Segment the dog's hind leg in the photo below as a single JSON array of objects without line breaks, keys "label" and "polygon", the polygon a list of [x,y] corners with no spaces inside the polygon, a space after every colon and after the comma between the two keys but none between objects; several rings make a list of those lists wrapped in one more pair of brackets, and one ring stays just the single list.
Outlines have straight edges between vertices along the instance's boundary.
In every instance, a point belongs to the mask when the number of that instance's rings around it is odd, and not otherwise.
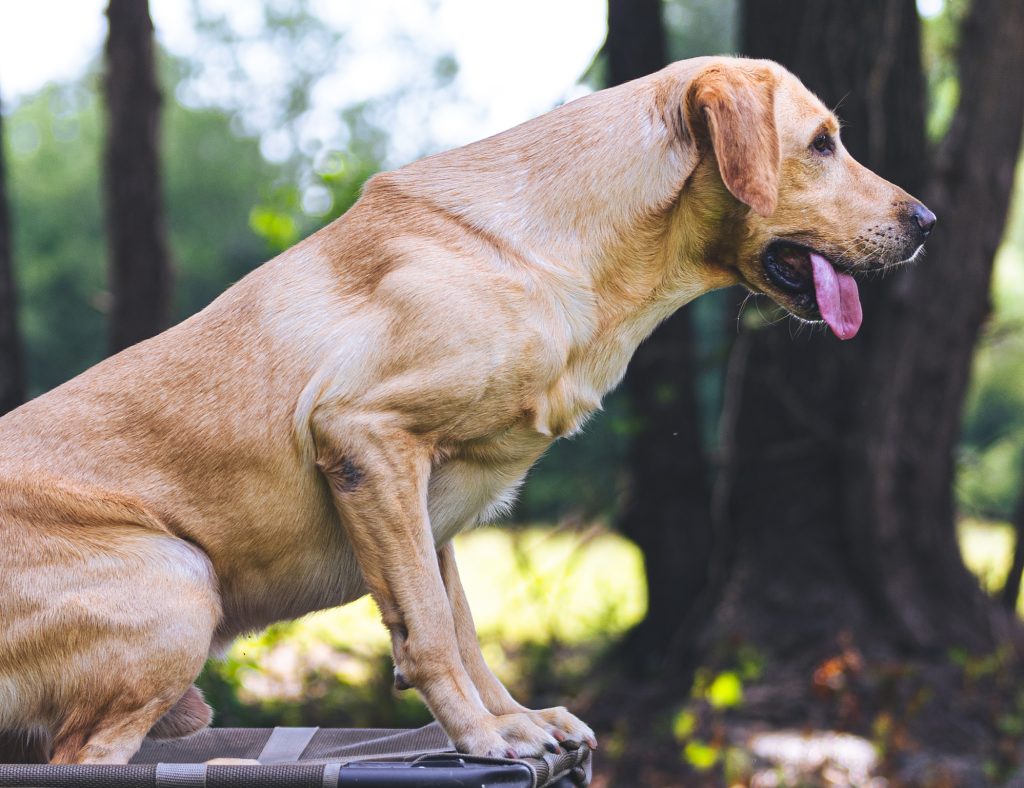
[{"label": "dog's hind leg", "polygon": [[69,716],[55,738],[51,760],[51,764],[111,764],[126,763],[138,750],[144,737],[157,720],[172,706],[174,701],[158,698],[132,710],[104,709],[106,715],[97,719],[90,711]]},{"label": "dog's hind leg", "polygon": [[[84,690],[74,700],[74,709],[63,715],[55,729],[51,764],[104,764],[127,763],[149,731],[161,738],[187,735],[204,727],[210,721],[210,710],[194,687],[188,686],[198,672],[206,654],[201,646],[189,655],[177,647],[162,652],[148,664],[140,664],[135,671],[125,663],[117,664],[109,675],[101,677],[93,691]],[[136,653],[140,662],[146,659],[145,653]]]},{"label": "dog's hind leg", "polygon": [[183,737],[202,730],[210,724],[212,717],[212,711],[209,705],[205,703],[201,691],[193,685],[185,693],[154,725],[147,735],[158,739]]},{"label": "dog's hind leg", "polygon": [[127,763],[151,728],[161,736],[178,736],[196,731],[210,722],[210,710],[192,684],[206,658],[221,609],[209,560],[195,547],[169,536],[153,535],[118,553],[123,564],[116,573],[109,573],[87,616],[94,625],[76,655],[81,668],[68,709],[55,729],[52,763]]},{"label": "dog's hind leg", "polygon": [[7,630],[0,642],[0,683],[12,700],[5,712],[12,728],[39,724],[51,733],[53,744],[51,763],[127,763],[151,728],[164,718],[164,734],[191,732],[208,720],[209,711],[191,685],[204,664],[221,611],[216,578],[207,556],[198,548],[171,535],[135,527],[114,525],[83,527],[77,532],[58,527],[32,532],[15,545],[18,560],[6,564],[16,576],[10,586],[12,593],[0,602]]}]

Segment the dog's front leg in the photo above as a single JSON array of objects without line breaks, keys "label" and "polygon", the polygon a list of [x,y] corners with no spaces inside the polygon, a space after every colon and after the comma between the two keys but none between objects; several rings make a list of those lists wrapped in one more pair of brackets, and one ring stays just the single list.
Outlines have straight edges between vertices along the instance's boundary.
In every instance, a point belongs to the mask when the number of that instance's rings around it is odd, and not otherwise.
[{"label": "dog's front leg", "polygon": [[380,608],[384,622],[391,632],[394,659],[399,672],[420,691],[430,709],[460,751],[493,757],[530,757],[557,750],[557,740],[520,710],[496,716],[485,707],[460,657],[452,612],[443,584],[428,516],[426,495],[431,453],[419,438],[380,419],[336,420],[320,417],[313,423],[318,465],[326,480],[367,586]]},{"label": "dog's front leg", "polygon": [[527,715],[559,741],[586,742],[592,749],[597,747],[596,739],[592,729],[563,707],[557,707],[536,711],[528,709],[517,702],[491,670],[482,655],[470,608],[458,573],[453,546],[449,541],[437,553],[442,578],[451,607],[460,656],[464,665],[488,710],[497,715],[520,713]]}]

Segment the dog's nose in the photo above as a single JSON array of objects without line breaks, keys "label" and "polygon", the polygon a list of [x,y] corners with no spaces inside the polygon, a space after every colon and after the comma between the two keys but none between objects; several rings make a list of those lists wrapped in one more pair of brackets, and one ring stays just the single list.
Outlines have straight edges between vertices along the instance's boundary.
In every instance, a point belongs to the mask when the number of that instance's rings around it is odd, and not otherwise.
[{"label": "dog's nose", "polygon": [[930,234],[935,224],[936,220],[935,214],[922,204],[917,203],[911,212],[921,232],[923,238],[927,238]]}]

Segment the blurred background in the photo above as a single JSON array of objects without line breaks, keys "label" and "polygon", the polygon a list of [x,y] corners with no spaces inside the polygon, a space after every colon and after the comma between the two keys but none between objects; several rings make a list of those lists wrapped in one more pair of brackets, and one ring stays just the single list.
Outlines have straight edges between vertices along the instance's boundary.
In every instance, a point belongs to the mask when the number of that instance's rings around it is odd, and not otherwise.
[{"label": "blurred background", "polygon": [[[346,211],[372,173],[497,132],[587,93],[649,73],[676,59],[724,52],[777,59],[843,117],[845,144],[858,159],[921,198],[940,216],[925,258],[916,267],[864,285],[865,329],[849,344],[784,317],[770,302],[729,290],[706,296],[668,321],[641,347],[623,383],[581,437],[555,445],[531,474],[510,522],[460,536],[456,549],[488,661],[522,701],[535,706],[568,703],[599,731],[598,785],[996,785],[1013,779],[1024,762],[1020,608],[1024,521],[1024,219],[1019,162],[1024,98],[1024,0],[489,0],[377,0],[371,4],[306,0],[38,0],[0,4],[0,407],[6,410],[67,380],[108,355],[198,311],[250,270]],[[369,599],[243,638],[199,680],[223,725],[408,726],[431,719],[415,693],[393,691],[388,639]]]}]

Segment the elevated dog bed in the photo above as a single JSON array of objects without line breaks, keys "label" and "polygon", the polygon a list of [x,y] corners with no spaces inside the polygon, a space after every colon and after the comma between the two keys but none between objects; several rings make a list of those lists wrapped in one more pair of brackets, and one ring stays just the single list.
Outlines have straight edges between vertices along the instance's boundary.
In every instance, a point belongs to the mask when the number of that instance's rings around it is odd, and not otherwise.
[{"label": "elevated dog bed", "polygon": [[[0,788],[104,788],[331,788],[352,785],[374,788],[412,786],[439,788],[447,787],[570,788],[586,786],[590,780],[591,754],[586,745],[539,759],[510,760],[478,758],[457,754],[437,723],[419,729],[215,728],[178,740],[147,740],[128,766],[0,765]],[[221,765],[205,763],[220,758],[258,760],[260,765]]]}]

